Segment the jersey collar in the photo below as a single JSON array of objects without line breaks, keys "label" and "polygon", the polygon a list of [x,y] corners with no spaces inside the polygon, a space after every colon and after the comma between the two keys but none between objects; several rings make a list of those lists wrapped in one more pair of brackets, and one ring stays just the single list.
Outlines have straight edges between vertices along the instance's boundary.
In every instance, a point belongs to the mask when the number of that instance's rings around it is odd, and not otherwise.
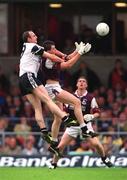
[{"label": "jersey collar", "polygon": [[88,91],[86,90],[84,94],[80,96],[78,95],[78,91],[76,89],[75,94],[77,97],[82,97],[87,95]]}]

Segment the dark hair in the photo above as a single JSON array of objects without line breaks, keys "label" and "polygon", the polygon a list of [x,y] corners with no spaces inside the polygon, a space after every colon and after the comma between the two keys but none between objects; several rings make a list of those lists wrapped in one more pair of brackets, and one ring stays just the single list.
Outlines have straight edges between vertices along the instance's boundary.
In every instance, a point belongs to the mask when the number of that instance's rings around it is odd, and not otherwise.
[{"label": "dark hair", "polygon": [[78,83],[79,79],[83,79],[87,81],[88,80],[84,77],[86,76],[79,76],[79,78],[77,80]]},{"label": "dark hair", "polygon": [[29,32],[31,31],[25,31],[22,36],[23,42],[27,42],[28,40],[29,35],[30,37]]},{"label": "dark hair", "polygon": [[45,51],[51,50],[51,46],[56,44],[52,41],[48,40],[47,40],[43,42],[42,46],[44,47]]}]

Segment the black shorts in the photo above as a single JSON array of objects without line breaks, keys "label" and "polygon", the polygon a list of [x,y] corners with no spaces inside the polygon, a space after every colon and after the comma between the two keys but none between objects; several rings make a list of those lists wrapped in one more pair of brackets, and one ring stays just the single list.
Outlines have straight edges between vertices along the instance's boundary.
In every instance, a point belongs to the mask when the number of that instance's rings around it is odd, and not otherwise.
[{"label": "black shorts", "polygon": [[29,72],[27,73],[26,73],[19,77],[19,85],[21,92],[21,93],[23,96],[29,94],[31,94],[34,88],[38,87],[39,86],[43,84],[35,77],[34,73]]}]

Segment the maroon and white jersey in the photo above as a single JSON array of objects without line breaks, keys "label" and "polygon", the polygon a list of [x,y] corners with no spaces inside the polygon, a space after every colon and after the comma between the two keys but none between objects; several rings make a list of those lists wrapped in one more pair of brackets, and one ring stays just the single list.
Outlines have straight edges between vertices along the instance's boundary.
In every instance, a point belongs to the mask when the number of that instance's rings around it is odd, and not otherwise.
[{"label": "maroon and white jersey", "polygon": [[48,59],[44,59],[42,62],[42,71],[44,72],[45,76],[45,80],[49,80],[47,79],[59,81],[60,73],[60,63],[56,62],[52,62],[51,60],[47,58]]},{"label": "maroon and white jersey", "polygon": [[[100,112],[98,105],[96,101],[95,97],[94,97],[87,91],[81,96],[78,95],[77,90],[74,94],[76,97],[80,99],[81,103],[82,111],[83,115],[88,114],[94,113],[96,112]],[[75,119],[76,119],[75,115],[74,114],[74,106],[70,105],[68,105],[67,110],[67,111],[70,115],[70,118]]]}]

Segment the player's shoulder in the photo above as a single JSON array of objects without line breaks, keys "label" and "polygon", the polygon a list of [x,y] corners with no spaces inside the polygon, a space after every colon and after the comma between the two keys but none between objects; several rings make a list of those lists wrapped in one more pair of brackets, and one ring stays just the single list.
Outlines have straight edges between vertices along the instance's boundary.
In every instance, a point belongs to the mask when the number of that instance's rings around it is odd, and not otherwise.
[{"label": "player's shoulder", "polygon": [[40,48],[41,46],[35,43],[24,43],[25,46],[29,48],[31,48],[35,47]]},{"label": "player's shoulder", "polygon": [[92,93],[88,92],[87,92],[86,96],[88,96],[92,98],[94,98],[94,95]]},{"label": "player's shoulder", "polygon": [[88,92],[87,93],[85,97],[90,101],[92,101],[93,98],[94,100],[94,95]]}]

